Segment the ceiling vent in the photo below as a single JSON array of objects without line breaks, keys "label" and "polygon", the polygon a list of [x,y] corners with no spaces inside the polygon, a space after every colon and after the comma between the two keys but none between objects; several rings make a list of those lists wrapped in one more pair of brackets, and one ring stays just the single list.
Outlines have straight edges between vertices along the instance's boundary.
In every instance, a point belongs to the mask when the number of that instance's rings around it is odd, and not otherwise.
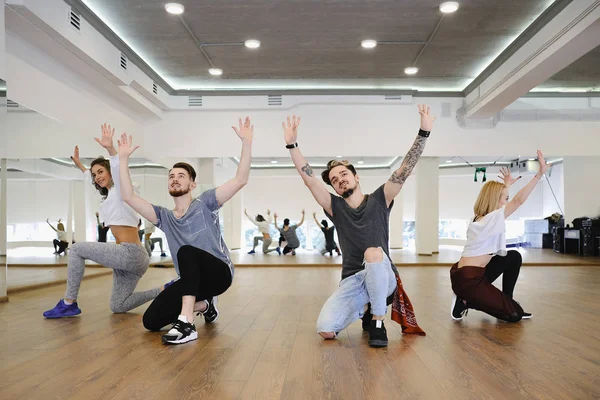
[{"label": "ceiling vent", "polygon": [[158,93],[158,87],[156,83],[153,83],[152,90],[155,95],[159,94]]},{"label": "ceiling vent", "polygon": [[203,103],[202,96],[189,96],[188,101],[188,106],[191,107],[202,107]]},{"label": "ceiling vent", "polygon": [[268,106],[281,106],[282,104],[282,96],[280,95],[268,95]]},{"label": "ceiling vent", "polygon": [[401,100],[403,99],[402,95],[385,95],[385,100]]},{"label": "ceiling vent", "polygon": [[19,104],[9,99],[7,99],[6,102],[6,107],[9,108],[18,108],[19,106]]},{"label": "ceiling vent", "polygon": [[81,29],[81,18],[80,14],[75,11],[71,8],[69,8],[69,14],[68,19],[69,17],[69,23],[72,28],[79,32]]},{"label": "ceiling vent", "polygon": [[123,70],[127,70],[127,58],[125,54],[121,53],[120,58],[120,65]]}]

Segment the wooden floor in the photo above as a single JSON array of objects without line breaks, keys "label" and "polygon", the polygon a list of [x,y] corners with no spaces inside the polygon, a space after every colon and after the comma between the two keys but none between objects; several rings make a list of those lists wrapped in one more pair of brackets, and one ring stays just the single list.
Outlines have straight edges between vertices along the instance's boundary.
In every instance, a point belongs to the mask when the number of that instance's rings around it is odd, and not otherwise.
[{"label": "wooden floor", "polygon": [[[63,293],[64,285],[13,294],[9,302],[0,305],[0,399],[339,399],[599,399],[600,392],[600,267],[523,267],[515,295],[525,309],[534,313],[533,319],[515,324],[504,324],[473,309],[462,322],[454,322],[449,315],[451,292],[447,267],[405,267],[400,270],[406,288],[416,309],[418,322],[428,332],[426,337],[402,336],[399,326],[386,320],[390,342],[387,349],[371,349],[358,321],[341,333],[339,340],[323,341],[315,332],[316,318],[323,303],[339,282],[340,268],[237,268],[233,286],[219,299],[220,318],[213,326],[197,320],[199,340],[180,346],[163,346],[159,334],[145,331],[140,321],[145,305],[127,314],[111,315],[108,305],[112,282],[109,276],[83,281],[79,302],[84,314],[76,318],[60,320],[44,320],[40,313],[54,306]],[[138,285],[140,290],[158,286],[174,277],[173,269],[150,269]]]}]

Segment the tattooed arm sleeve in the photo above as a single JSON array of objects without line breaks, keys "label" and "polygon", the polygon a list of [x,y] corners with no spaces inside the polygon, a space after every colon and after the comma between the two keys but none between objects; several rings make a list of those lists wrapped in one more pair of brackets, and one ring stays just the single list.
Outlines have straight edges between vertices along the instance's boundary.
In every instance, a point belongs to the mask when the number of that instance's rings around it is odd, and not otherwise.
[{"label": "tattooed arm sleeve", "polygon": [[324,183],[325,182],[319,181],[320,177],[315,175],[313,170],[309,163],[306,161],[299,148],[295,148],[290,150],[291,157],[296,168],[302,179],[319,205],[331,215],[332,215],[331,200],[331,196]]},{"label": "tattooed arm sleeve", "polygon": [[412,172],[424,150],[427,138],[419,135],[415,140],[412,146],[405,156],[401,165],[391,176],[384,186],[385,195],[388,206],[395,197],[400,191],[403,185]]}]

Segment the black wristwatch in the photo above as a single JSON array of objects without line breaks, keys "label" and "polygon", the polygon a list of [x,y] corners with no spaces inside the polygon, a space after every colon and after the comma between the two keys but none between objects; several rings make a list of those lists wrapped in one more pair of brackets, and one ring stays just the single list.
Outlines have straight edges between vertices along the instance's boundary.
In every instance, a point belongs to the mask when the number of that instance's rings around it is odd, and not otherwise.
[{"label": "black wristwatch", "polygon": [[292,144],[290,144],[286,145],[286,148],[289,149],[297,148],[298,146],[298,144],[296,143]]},{"label": "black wristwatch", "polygon": [[419,129],[418,135],[422,137],[427,138],[429,137],[431,132],[430,131],[426,131],[421,129]]}]

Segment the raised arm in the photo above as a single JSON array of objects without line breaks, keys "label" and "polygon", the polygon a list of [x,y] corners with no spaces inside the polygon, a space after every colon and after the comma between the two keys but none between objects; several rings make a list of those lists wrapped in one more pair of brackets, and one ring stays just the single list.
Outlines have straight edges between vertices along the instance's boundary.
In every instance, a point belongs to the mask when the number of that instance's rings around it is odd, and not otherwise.
[{"label": "raised arm", "polygon": [[51,228],[56,232],[58,232],[56,228],[52,226],[49,222],[49,219],[46,220],[46,221]]},{"label": "raised arm", "polygon": [[219,204],[221,206],[231,198],[247,184],[250,172],[251,158],[251,151],[253,135],[253,126],[248,116],[242,124],[242,119],[240,118],[238,127],[232,126],[233,129],[242,141],[242,152],[235,177],[220,186],[216,190],[216,197]]},{"label": "raised arm", "polygon": [[274,213],[274,222],[275,228],[279,230],[280,229],[277,224],[277,213]]},{"label": "raised arm", "polygon": [[315,222],[319,228],[323,229],[323,227],[319,221],[317,220],[316,216],[316,212],[313,212],[313,217]]},{"label": "raised arm", "polygon": [[304,182],[311,192],[317,203],[332,216],[331,196],[324,183],[315,176],[312,167],[306,161],[299,148],[297,142],[297,129],[300,123],[300,117],[294,116],[291,118],[287,116],[287,122],[282,123],[286,145],[290,150],[290,154],[293,162],[297,170]]},{"label": "raised arm", "polygon": [[94,138],[99,144],[107,150],[110,156],[114,156],[117,155],[117,151],[114,146],[113,140],[114,132],[114,128],[113,128],[105,123],[101,127],[101,133],[102,133],[100,138]]},{"label": "raised arm", "polygon": [[[545,160],[541,151],[537,149],[537,155],[540,167],[538,171],[532,180],[528,183],[515,195],[511,201],[506,204],[504,213],[506,219],[519,208],[527,199],[548,168],[548,165]],[[511,177],[509,172],[508,177],[503,174],[502,178],[508,188],[511,185],[519,178],[514,179]]]},{"label": "raised arm", "polygon": [[258,226],[258,224],[256,220],[251,216],[247,213],[247,209],[244,209],[244,212],[247,218],[254,224]]},{"label": "raised arm", "polygon": [[406,180],[412,172],[425,148],[426,142],[432,128],[435,117],[430,115],[430,108],[423,104],[419,104],[418,107],[421,118],[420,130],[412,146],[405,156],[401,165],[391,176],[384,186],[384,190],[387,206],[389,207],[394,198],[398,195]]},{"label": "raised arm", "polygon": [[303,224],[305,217],[305,211],[303,208],[302,213],[302,217],[300,221],[297,225],[297,227],[299,227]]},{"label": "raised arm", "polygon": [[121,197],[125,202],[144,218],[154,224],[158,223],[158,218],[152,205],[134,192],[128,165],[128,160],[130,156],[139,146],[132,147],[132,136],[125,133],[123,133],[120,140],[118,140],[119,156],[119,170]]},{"label": "raised arm", "polygon": [[80,160],[79,154],[79,150],[78,146],[75,146],[73,157],[72,155],[71,158],[74,163],[82,172],[86,172],[88,170],[83,165]]}]

